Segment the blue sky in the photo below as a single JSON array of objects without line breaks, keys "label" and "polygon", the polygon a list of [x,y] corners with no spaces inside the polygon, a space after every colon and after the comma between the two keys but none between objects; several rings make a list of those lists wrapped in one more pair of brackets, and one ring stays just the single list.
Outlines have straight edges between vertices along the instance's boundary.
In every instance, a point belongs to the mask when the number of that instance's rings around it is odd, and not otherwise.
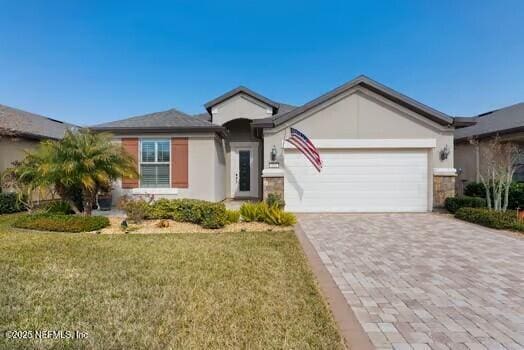
[{"label": "blue sky", "polygon": [[409,96],[451,115],[470,115],[524,101],[524,0],[488,1],[266,1],[248,1],[121,1],[0,1],[0,103],[82,125],[87,125],[175,107],[189,113],[201,113],[206,102],[241,83],[274,100],[300,105],[362,73]]}]

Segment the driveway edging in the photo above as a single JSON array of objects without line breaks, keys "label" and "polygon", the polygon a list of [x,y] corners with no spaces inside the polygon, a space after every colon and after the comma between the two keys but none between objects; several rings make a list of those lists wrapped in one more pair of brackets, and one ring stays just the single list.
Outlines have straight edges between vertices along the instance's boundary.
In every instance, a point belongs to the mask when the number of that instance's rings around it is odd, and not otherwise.
[{"label": "driveway edging", "polygon": [[324,265],[315,249],[305,234],[301,226],[297,223],[294,231],[299,241],[306,256],[310,266],[320,286],[322,292],[329,306],[345,344],[348,349],[361,350],[374,350],[375,348],[371,342],[339,288],[329,272]]}]

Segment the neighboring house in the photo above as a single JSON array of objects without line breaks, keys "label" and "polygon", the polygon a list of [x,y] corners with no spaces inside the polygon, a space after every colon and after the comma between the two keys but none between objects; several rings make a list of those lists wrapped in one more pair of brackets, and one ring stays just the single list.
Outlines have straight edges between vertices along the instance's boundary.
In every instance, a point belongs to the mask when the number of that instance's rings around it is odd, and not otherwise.
[{"label": "neighboring house", "polygon": [[[519,103],[507,107],[481,114],[470,119],[476,123],[472,126],[462,128],[455,131],[455,163],[459,172],[457,184],[457,191],[461,193],[465,185],[469,182],[479,182],[481,173],[486,165],[483,155],[483,148],[487,143],[487,141],[498,135],[502,141],[510,141],[520,145],[524,145],[524,103]],[[524,181],[524,166],[520,165],[517,170],[513,179],[517,181]],[[524,158],[519,164],[524,162]]]},{"label": "neighboring house", "polygon": [[[272,191],[281,194],[286,201],[287,209],[299,212],[332,212],[343,211],[374,212],[411,211],[420,212],[431,211],[434,206],[441,206],[445,197],[454,194],[453,134],[455,126],[464,126],[463,120],[455,119],[405,96],[364,76],[359,77],[301,106],[296,107],[273,101],[245,87],[239,87],[205,104],[206,113],[195,116],[187,115],[175,109],[93,126],[92,130],[113,132],[115,140],[137,160],[141,180],[124,179],[115,185],[115,199],[124,194],[153,194],[159,197],[186,197],[217,201],[227,198],[262,198]],[[289,127],[293,127],[305,133],[318,147],[324,166],[319,174],[296,149],[284,140],[288,135]],[[273,153],[276,161],[271,162]]]},{"label": "neighboring house", "polygon": [[25,151],[34,149],[42,139],[58,139],[62,138],[67,128],[75,127],[73,125],[39,115],[2,105],[0,105],[0,173],[11,167],[13,162],[22,160],[25,156]]}]

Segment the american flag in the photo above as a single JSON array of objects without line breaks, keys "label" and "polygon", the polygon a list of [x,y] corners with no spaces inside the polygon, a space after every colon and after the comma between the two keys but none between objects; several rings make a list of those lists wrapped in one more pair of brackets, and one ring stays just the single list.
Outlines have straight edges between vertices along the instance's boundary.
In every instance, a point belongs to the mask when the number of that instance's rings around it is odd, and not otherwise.
[{"label": "american flag", "polygon": [[305,156],[313,165],[316,169],[320,172],[322,168],[322,162],[318,151],[314,145],[306,135],[294,128],[290,128],[291,132],[291,136],[285,140],[289,142],[295,146],[298,150],[302,152]]}]

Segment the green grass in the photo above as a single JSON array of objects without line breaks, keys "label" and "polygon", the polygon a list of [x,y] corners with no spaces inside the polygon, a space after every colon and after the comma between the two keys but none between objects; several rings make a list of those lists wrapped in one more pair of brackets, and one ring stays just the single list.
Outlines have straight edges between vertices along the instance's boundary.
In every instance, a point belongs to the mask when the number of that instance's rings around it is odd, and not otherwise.
[{"label": "green grass", "polygon": [[[337,349],[343,346],[333,320],[318,290],[296,238],[293,233],[181,234],[143,235],[107,235],[60,233],[36,233],[10,228],[14,215],[0,216],[0,349],[52,348],[125,349]],[[85,340],[9,340],[4,337],[5,330],[77,330],[89,332]]]}]

